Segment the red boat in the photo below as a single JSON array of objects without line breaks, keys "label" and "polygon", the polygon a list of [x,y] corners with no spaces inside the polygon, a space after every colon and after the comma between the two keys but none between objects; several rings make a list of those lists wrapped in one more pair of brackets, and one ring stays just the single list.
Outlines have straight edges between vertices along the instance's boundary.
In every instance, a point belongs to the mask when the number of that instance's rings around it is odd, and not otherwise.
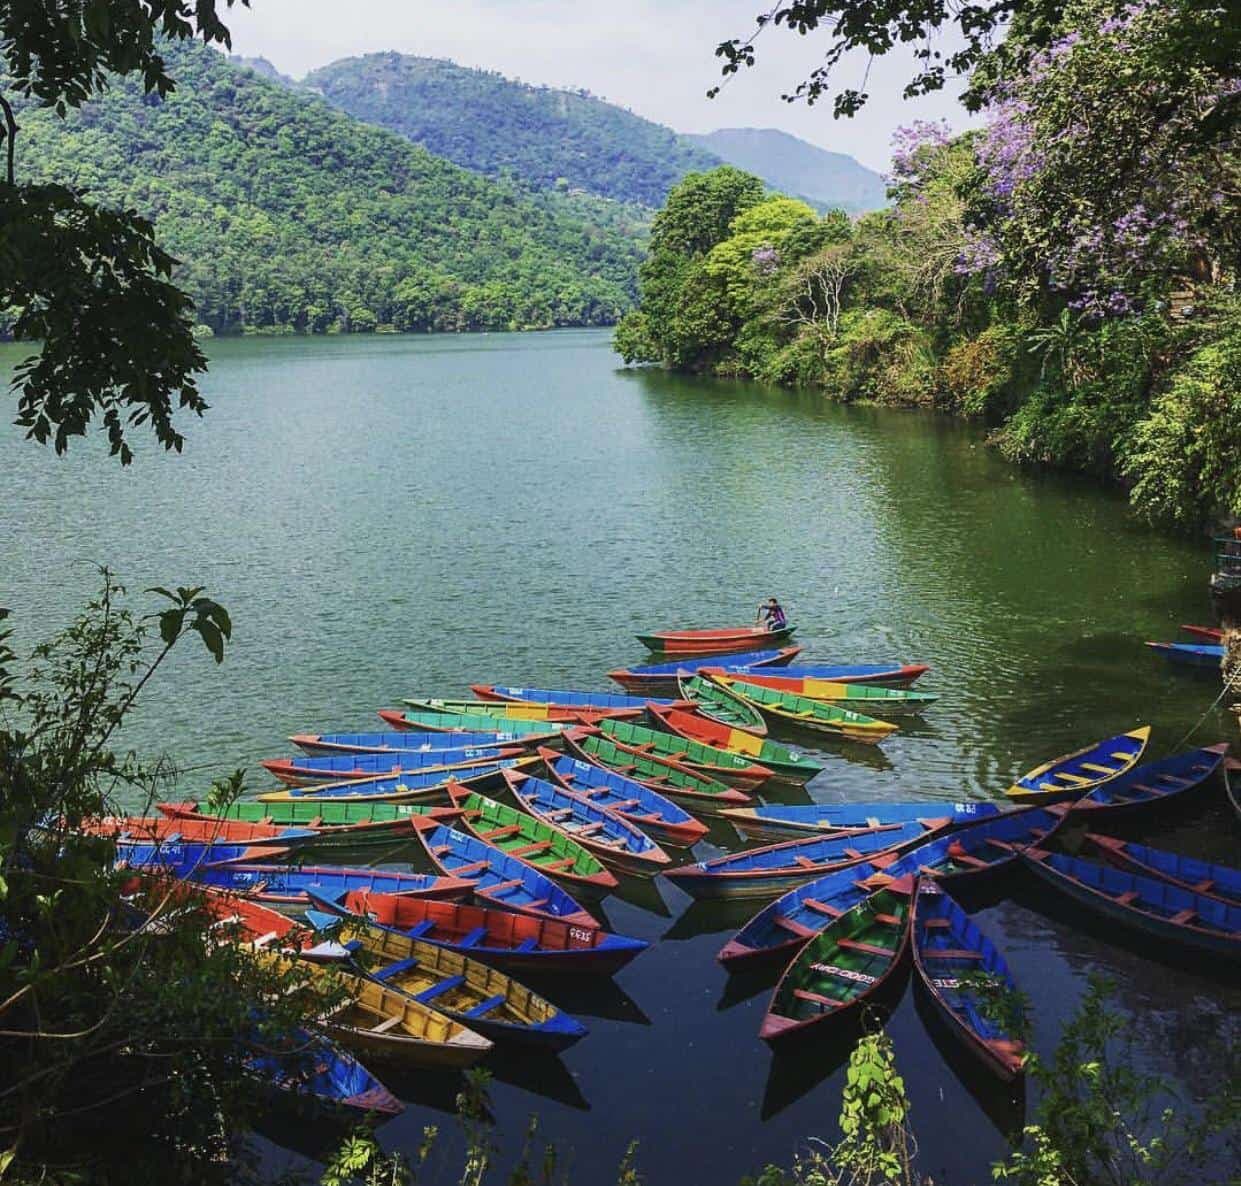
[{"label": "red boat", "polygon": [[106,817],[83,821],[80,829],[91,834],[154,844],[176,842],[198,844],[240,844],[264,847],[265,852],[275,855],[283,853],[288,843],[299,838],[310,839],[314,834],[307,829],[282,827],[274,825],[208,817],[200,818],[171,818],[162,815],[155,817]]},{"label": "red boat", "polygon": [[723,654],[760,649],[772,644],[784,641],[791,637],[796,628],[790,624],[774,630],[761,625],[742,627],[669,631],[636,636],[652,652],[674,655],[702,655]]},{"label": "red boat", "polygon": [[1205,643],[1218,645],[1222,644],[1224,632],[1221,628],[1182,624],[1179,630]]}]

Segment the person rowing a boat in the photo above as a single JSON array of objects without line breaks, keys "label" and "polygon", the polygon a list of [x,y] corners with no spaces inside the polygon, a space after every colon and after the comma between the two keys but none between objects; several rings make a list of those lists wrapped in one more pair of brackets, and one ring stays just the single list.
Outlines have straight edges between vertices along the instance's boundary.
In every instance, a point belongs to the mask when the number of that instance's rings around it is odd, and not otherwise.
[{"label": "person rowing a boat", "polygon": [[787,624],[787,618],[785,612],[776,598],[772,595],[766,603],[760,603],[757,621],[764,623],[769,631],[776,631],[785,628]]}]

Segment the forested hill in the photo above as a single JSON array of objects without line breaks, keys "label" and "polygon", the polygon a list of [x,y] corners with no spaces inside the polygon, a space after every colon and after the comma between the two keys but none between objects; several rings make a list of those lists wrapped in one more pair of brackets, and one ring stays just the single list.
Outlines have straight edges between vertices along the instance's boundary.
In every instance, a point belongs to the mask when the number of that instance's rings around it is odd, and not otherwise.
[{"label": "forested hill", "polygon": [[388,52],[340,60],[310,73],[302,82],[354,117],[390,129],[464,167],[492,176],[506,172],[538,188],[565,188],[655,207],[662,204],[669,190],[686,172],[711,169],[721,163],[718,157],[691,144],[671,130],[584,92],[530,86],[487,71],[465,68],[448,61]]},{"label": "forested hill", "polygon": [[404,330],[498,329],[610,323],[632,303],[644,231],[644,214],[613,202],[530,191],[464,170],[390,132],[355,121],[312,94],[285,88],[205,47],[170,46],[165,55],[178,89],[162,101],[131,80],[114,80],[106,96],[61,121],[48,111],[22,111],[17,163],[20,180],[64,182],[106,206],[132,208],[155,219],[160,241],[183,262],[177,277],[198,304],[198,319],[213,329],[366,330],[388,326]]},{"label": "forested hill", "polygon": [[765,179],[769,185],[780,191],[801,197],[822,209],[837,207],[856,214],[878,209],[886,205],[886,186],[882,176],[862,165],[851,156],[826,150],[777,129],[731,128],[685,137],[728,163]]}]

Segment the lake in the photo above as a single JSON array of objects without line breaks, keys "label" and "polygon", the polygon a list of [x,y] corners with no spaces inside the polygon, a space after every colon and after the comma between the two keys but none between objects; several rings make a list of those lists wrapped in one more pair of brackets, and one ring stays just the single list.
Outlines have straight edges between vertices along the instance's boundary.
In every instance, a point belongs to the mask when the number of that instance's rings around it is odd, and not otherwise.
[{"label": "lake", "polygon": [[[91,563],[107,561],[134,593],[154,584],[201,584],[232,611],[235,638],[222,668],[187,646],[128,732],[129,743],[176,759],[184,795],[202,794],[216,774],[287,752],[291,732],[378,728],[374,711],[415,693],[461,695],[472,682],[603,688],[607,669],[645,661],[634,634],[651,628],[745,622],[771,593],[787,606],[809,660],[925,662],[933,667],[919,686],[942,696],[925,717],[876,750],[828,746],[810,795],[819,800],[991,798],[1033,763],[1144,721],[1154,725],[1153,755],[1236,735],[1232,721],[1208,710],[1219,685],[1172,671],[1141,645],[1207,616],[1208,548],[1135,525],[1120,494],[1071,477],[1021,473],[987,449],[979,429],[928,414],[830,405],[814,395],[620,369],[604,332],[571,331],[528,335],[221,340],[209,342],[208,416],[188,426],[183,457],[144,447],[126,472],[94,440],[59,459],[7,427],[0,435],[0,604],[13,607],[20,640],[63,624],[97,584]],[[608,987],[539,986],[583,1018],[593,1032],[558,1061],[497,1060],[492,1091],[500,1141],[513,1156],[532,1112],[578,1182],[608,1182],[630,1139],[647,1183],[732,1183],[770,1161],[787,1162],[808,1137],[834,1138],[847,1047],[842,1042],[776,1061],[756,1035],[768,988],[728,982],[713,954],[757,905],[698,905],[662,883],[626,888],[603,905],[611,928],[655,943]],[[1036,1047],[1048,1054],[1092,971],[1113,976],[1142,1061],[1194,1095],[1215,1085],[1219,1050],[1234,1038],[1241,991],[1080,921],[1017,875],[972,906],[1035,1004]],[[963,1069],[911,988],[888,1023],[911,1097],[923,1171],[952,1186],[986,1182],[1021,1106]],[[1238,828],[1216,789],[1169,819],[1133,821],[1122,834],[1237,863]],[[456,1082],[424,1074],[394,1083],[414,1106],[382,1130],[383,1142],[415,1149],[428,1122],[448,1129]],[[0,369],[23,352],[3,347]]]}]

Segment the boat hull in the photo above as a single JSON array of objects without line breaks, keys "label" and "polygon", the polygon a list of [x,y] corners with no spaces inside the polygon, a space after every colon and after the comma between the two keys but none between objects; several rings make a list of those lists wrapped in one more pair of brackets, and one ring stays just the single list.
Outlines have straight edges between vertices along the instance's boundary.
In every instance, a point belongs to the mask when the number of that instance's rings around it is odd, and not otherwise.
[{"label": "boat hull", "polygon": [[637,635],[638,640],[653,653],[670,655],[699,656],[736,653],[763,648],[789,639],[797,628],[792,625],[773,630],[759,626],[733,629],[659,632],[647,635]]}]

